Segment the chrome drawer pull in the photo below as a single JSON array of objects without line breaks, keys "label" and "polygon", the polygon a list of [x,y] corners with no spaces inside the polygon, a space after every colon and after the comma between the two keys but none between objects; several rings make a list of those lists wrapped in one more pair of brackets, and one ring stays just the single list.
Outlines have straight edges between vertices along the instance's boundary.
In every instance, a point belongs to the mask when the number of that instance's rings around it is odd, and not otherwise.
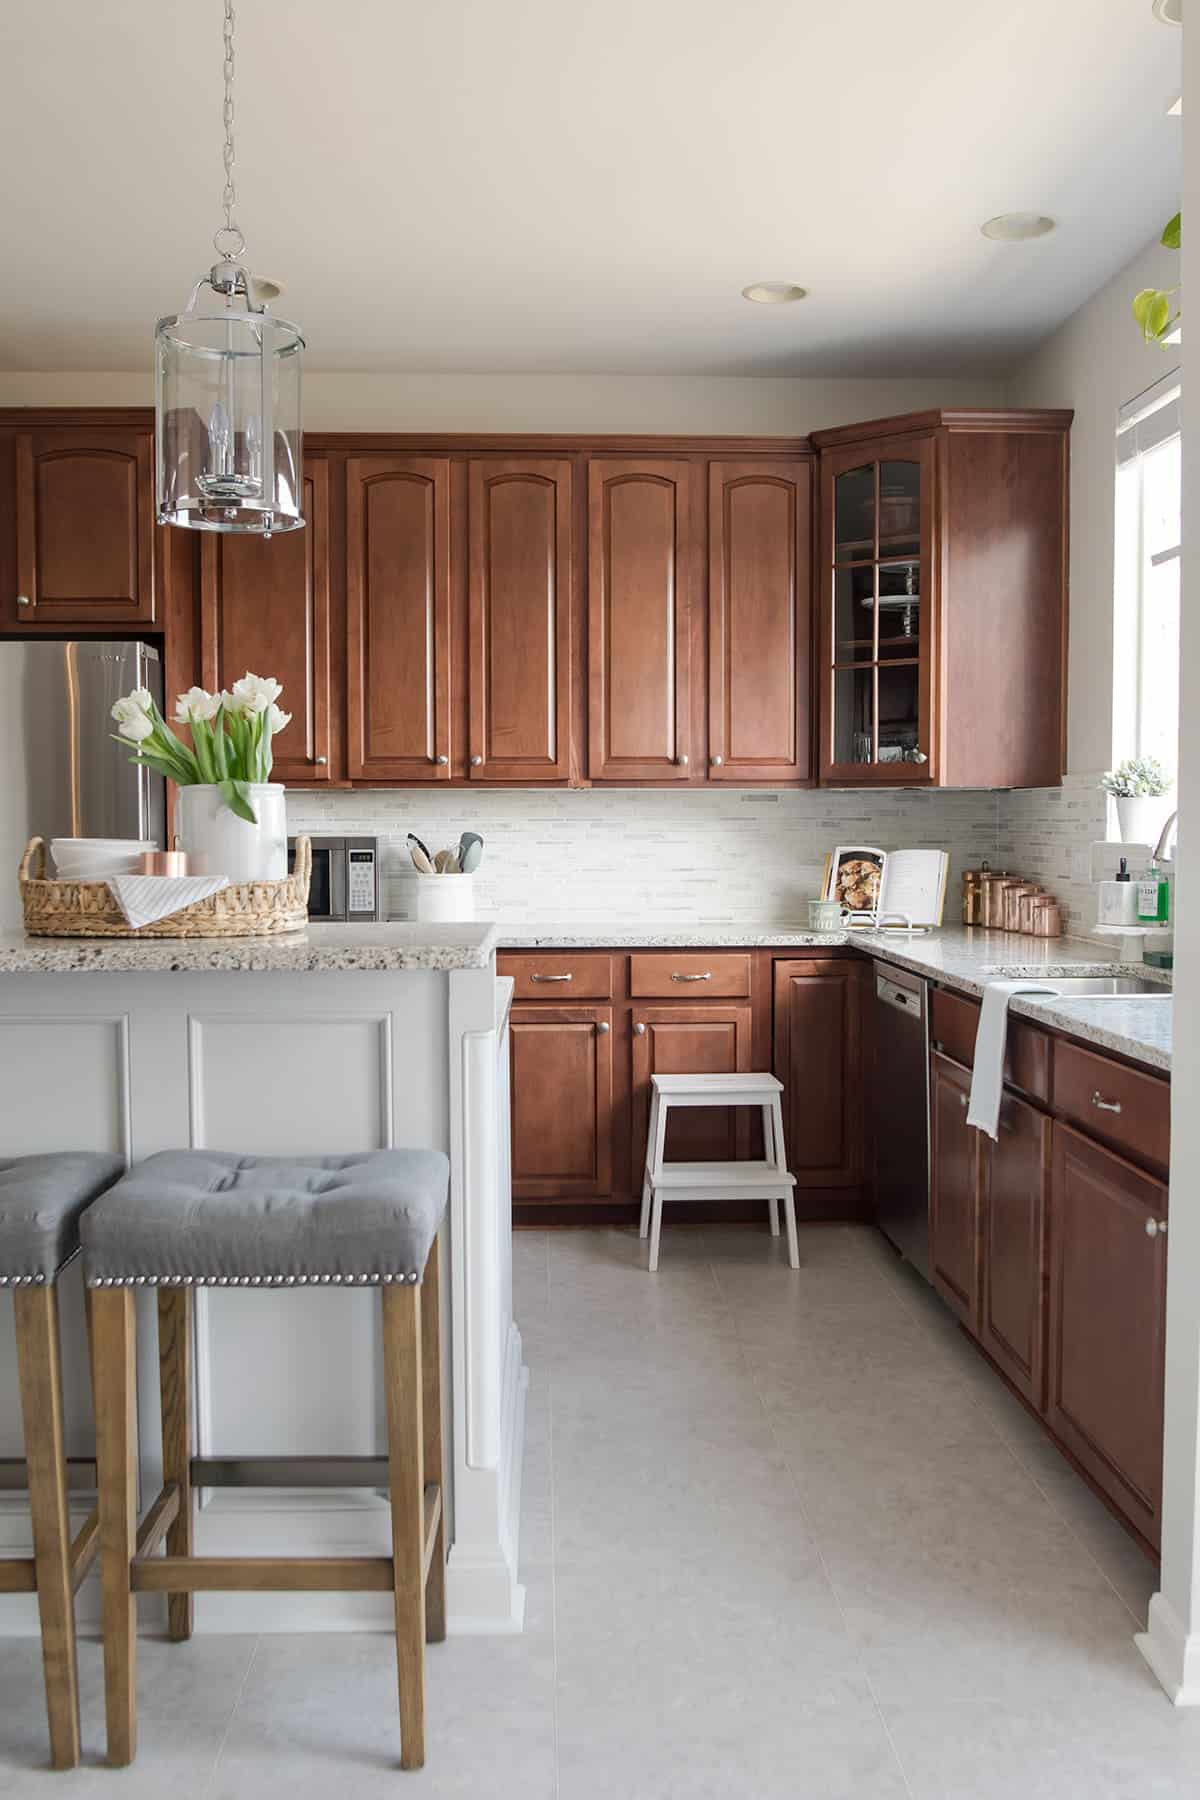
[{"label": "chrome drawer pull", "polygon": [[573,978],[573,973],[546,974],[533,972],[530,979],[535,982],[570,982]]},{"label": "chrome drawer pull", "polygon": [[1122,1106],[1120,1102],[1105,1101],[1098,1090],[1091,1095],[1091,1104],[1099,1110],[1119,1115],[1122,1111]]},{"label": "chrome drawer pull", "polygon": [[608,1022],[599,1020],[596,1024],[596,1031],[600,1034],[607,1034],[610,1030],[610,1026]]},{"label": "chrome drawer pull", "polygon": [[1145,1227],[1146,1235],[1152,1238],[1167,1234],[1167,1220],[1158,1221],[1151,1218],[1146,1221]]},{"label": "chrome drawer pull", "polygon": [[672,981],[684,983],[699,982],[711,980],[712,976],[710,971],[695,974],[672,972],[671,977]]},{"label": "chrome drawer pull", "polygon": [[639,1022],[634,1025],[634,1030],[635,1034],[641,1036],[645,1035],[646,1029],[645,1023]]}]

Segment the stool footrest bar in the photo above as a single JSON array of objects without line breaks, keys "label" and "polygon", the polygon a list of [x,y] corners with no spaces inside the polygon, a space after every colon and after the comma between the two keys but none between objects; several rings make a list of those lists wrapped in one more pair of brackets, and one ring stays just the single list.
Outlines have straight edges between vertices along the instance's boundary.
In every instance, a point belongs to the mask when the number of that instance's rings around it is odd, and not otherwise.
[{"label": "stool footrest bar", "polygon": [[439,1485],[427,1483],[424,1488],[424,1542],[422,1564],[422,1579],[427,1582],[438,1537],[438,1529],[442,1512],[442,1493]]},{"label": "stool footrest bar", "polygon": [[135,1556],[148,1558],[154,1551],[178,1516],[180,1507],[180,1491],[178,1485],[173,1482],[165,1485],[148,1511],[137,1532]]},{"label": "stool footrest bar", "polygon": [[320,1592],[347,1591],[392,1591],[394,1585],[393,1562],[390,1557],[287,1557],[237,1558],[169,1556],[135,1561],[131,1569],[131,1585],[135,1591],[199,1592],[206,1591],[297,1591]]},{"label": "stool footrest bar", "polygon": [[191,1459],[191,1480],[193,1487],[284,1487],[387,1488],[389,1484],[387,1456],[319,1456],[195,1457]]},{"label": "stool footrest bar", "polygon": [[69,1555],[72,1590],[77,1591],[88,1571],[97,1553],[99,1546],[99,1509],[93,1509],[72,1541]]},{"label": "stool footrest bar", "polygon": [[15,1593],[31,1593],[36,1591],[36,1565],[32,1558],[0,1558],[0,1594]]}]

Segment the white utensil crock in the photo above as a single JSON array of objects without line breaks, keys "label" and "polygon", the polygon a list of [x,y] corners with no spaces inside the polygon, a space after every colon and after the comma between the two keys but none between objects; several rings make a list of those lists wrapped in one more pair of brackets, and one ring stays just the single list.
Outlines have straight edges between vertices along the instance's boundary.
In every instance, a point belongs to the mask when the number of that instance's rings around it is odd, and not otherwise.
[{"label": "white utensil crock", "polygon": [[188,854],[190,873],[227,876],[231,883],[261,880],[281,880],[287,877],[287,833],[284,785],[273,783],[249,784],[249,801],[258,823],[252,824],[238,816],[227,806],[216,785],[200,784],[179,788],[176,812],[176,831],[180,848]]},{"label": "white utensil crock", "polygon": [[430,876],[418,874],[416,878],[416,918],[423,922],[442,922],[469,921],[474,918],[474,873],[445,873]]}]

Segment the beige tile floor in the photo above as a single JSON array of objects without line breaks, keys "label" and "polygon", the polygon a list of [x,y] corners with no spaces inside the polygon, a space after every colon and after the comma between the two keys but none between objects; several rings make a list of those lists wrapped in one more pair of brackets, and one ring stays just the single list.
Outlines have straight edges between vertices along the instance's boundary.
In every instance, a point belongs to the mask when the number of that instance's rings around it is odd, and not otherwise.
[{"label": "beige tile floor", "polygon": [[869,1230],[822,1226],[802,1233],[802,1270],[792,1274],[764,1231],[668,1229],[659,1277],[646,1276],[637,1239],[620,1231],[518,1236],[517,1299],[532,1374],[522,1547],[529,1598],[529,1629],[520,1639],[458,1639],[429,1652],[429,1766],[419,1775],[399,1775],[391,1647],[386,1636],[198,1639],[185,1646],[142,1644],[142,1752],[130,1772],[101,1768],[102,1708],[98,1647],[83,1646],[87,1767],[68,1777],[47,1775],[36,1643],[0,1640],[0,1798],[56,1793],[224,1800],[425,1794],[508,1800],[894,1800],[1196,1800],[1200,1793],[1200,1717],[1170,1708],[1131,1644],[1153,1585],[1152,1569],[966,1343],[938,1303]]}]

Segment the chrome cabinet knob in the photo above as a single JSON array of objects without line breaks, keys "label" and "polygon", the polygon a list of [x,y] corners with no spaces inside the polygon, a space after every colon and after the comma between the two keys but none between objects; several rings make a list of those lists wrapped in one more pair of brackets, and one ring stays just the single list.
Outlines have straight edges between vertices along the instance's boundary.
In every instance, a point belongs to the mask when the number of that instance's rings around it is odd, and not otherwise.
[{"label": "chrome cabinet knob", "polygon": [[608,1022],[604,1021],[597,1021],[596,1025],[596,1029],[599,1034],[607,1034],[610,1030],[610,1026]]},{"label": "chrome cabinet knob", "polygon": [[716,767],[723,767],[724,759],[721,754],[713,754],[710,759],[711,766]]},{"label": "chrome cabinet knob", "polygon": [[646,1028],[645,1023],[639,1022],[634,1025],[634,1030],[635,1034],[641,1036],[645,1034]]},{"label": "chrome cabinet knob", "polygon": [[327,766],[328,762],[328,757],[325,755],[320,755],[314,758],[315,766],[322,767]]},{"label": "chrome cabinet knob", "polygon": [[1167,1234],[1167,1221],[1150,1218],[1146,1222],[1145,1226],[1146,1236],[1153,1238]]},{"label": "chrome cabinet knob", "polygon": [[474,767],[482,766],[483,758],[481,754],[475,754],[470,757],[470,765]]},{"label": "chrome cabinet knob", "polygon": [[434,760],[438,766],[444,766],[448,764],[450,758],[445,754],[438,754]]},{"label": "chrome cabinet knob", "polygon": [[30,597],[22,594],[16,596],[16,603],[18,607],[28,607],[32,605],[32,601]]},{"label": "chrome cabinet knob", "polygon": [[689,756],[685,753],[680,753],[675,759],[678,766],[688,766],[689,762]]}]

